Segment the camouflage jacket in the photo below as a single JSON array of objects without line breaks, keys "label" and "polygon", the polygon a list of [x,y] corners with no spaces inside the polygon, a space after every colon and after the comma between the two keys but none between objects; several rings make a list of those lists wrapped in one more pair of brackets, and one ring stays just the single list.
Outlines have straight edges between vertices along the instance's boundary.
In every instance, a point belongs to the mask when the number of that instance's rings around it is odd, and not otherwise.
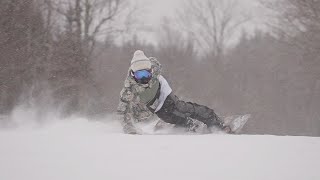
[{"label": "camouflage jacket", "polygon": [[157,60],[157,59],[153,57],[149,58],[152,63],[152,71],[153,75],[152,78],[148,84],[138,84],[131,75],[131,69],[129,68],[127,76],[124,85],[123,89],[121,90],[120,97],[120,101],[117,110],[118,114],[123,115],[122,125],[124,126],[129,125],[133,126],[133,123],[136,122],[143,120],[152,116],[154,114],[147,108],[146,104],[143,104],[140,100],[139,93],[143,92],[146,88],[151,86],[156,81],[158,81],[158,79],[161,74],[161,65]]}]

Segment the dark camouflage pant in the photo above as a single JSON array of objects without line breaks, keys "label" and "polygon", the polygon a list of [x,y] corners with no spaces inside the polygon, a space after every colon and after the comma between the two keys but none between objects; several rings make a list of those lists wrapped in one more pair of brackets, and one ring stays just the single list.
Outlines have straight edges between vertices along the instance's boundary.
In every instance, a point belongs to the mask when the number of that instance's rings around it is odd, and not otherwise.
[{"label": "dark camouflage pant", "polygon": [[177,96],[176,96],[171,93],[167,98],[164,103],[164,104],[160,110],[156,113],[159,118],[168,123],[175,124],[182,127],[186,126],[187,120],[188,117],[201,121],[209,127],[216,126],[221,128],[223,127],[223,123],[219,117],[215,114],[213,110],[205,106],[190,102],[186,102],[178,99]]}]

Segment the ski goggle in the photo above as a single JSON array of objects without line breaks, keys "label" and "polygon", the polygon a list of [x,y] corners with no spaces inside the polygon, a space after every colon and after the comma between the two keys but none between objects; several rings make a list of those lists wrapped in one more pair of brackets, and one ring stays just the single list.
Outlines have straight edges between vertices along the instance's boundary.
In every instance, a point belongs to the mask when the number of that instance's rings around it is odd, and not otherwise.
[{"label": "ski goggle", "polygon": [[151,80],[152,76],[151,70],[139,70],[135,72],[131,71],[131,73],[137,83],[144,84],[146,84]]}]

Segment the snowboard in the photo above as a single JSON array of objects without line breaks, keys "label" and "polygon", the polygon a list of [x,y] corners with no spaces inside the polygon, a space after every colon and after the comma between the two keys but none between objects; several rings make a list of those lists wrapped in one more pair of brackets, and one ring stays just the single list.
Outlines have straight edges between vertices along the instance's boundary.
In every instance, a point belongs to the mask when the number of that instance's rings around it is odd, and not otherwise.
[{"label": "snowboard", "polygon": [[[175,125],[167,123],[159,119],[152,122],[142,124],[139,128],[141,128],[144,132],[143,134],[163,135],[174,134],[183,134],[187,135],[198,134],[225,134],[225,132],[224,132],[218,128],[213,127],[213,128],[208,129],[206,125],[204,123],[200,123],[202,124],[196,132],[189,132],[185,130],[187,129],[180,127],[176,127]],[[251,116],[250,114],[246,114],[244,115],[235,115],[224,117],[222,117],[226,125],[230,126],[231,130],[232,130],[233,134],[241,134],[241,132],[243,128],[244,127]]]},{"label": "snowboard", "polygon": [[251,114],[247,114],[245,115],[237,115],[229,116],[225,118],[224,119],[225,124],[230,126],[233,133],[237,134],[241,133],[241,131],[251,116]]}]

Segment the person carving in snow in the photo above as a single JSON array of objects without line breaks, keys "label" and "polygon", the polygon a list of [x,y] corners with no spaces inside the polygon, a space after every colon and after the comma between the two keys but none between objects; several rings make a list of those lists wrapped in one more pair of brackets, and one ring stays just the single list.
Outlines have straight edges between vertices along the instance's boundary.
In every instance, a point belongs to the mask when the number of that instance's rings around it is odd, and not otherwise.
[{"label": "person carving in snow", "polygon": [[140,121],[151,116],[152,114],[156,114],[160,119],[167,123],[174,124],[179,127],[185,127],[187,130],[196,132],[200,125],[200,121],[206,125],[208,129],[213,127],[217,127],[228,133],[232,133],[230,127],[224,124],[224,122],[217,116],[213,110],[205,106],[190,102],[186,102],[181,100],[173,93],[171,88],[167,81],[161,74],[161,65],[157,59],[153,57],[147,58],[141,50],[137,50],[133,56],[126,80],[125,80],[123,89],[120,94],[120,101],[117,110],[119,114],[123,115],[122,124],[124,132],[130,134],[138,134],[142,133],[135,127],[134,122],[136,121]]}]

